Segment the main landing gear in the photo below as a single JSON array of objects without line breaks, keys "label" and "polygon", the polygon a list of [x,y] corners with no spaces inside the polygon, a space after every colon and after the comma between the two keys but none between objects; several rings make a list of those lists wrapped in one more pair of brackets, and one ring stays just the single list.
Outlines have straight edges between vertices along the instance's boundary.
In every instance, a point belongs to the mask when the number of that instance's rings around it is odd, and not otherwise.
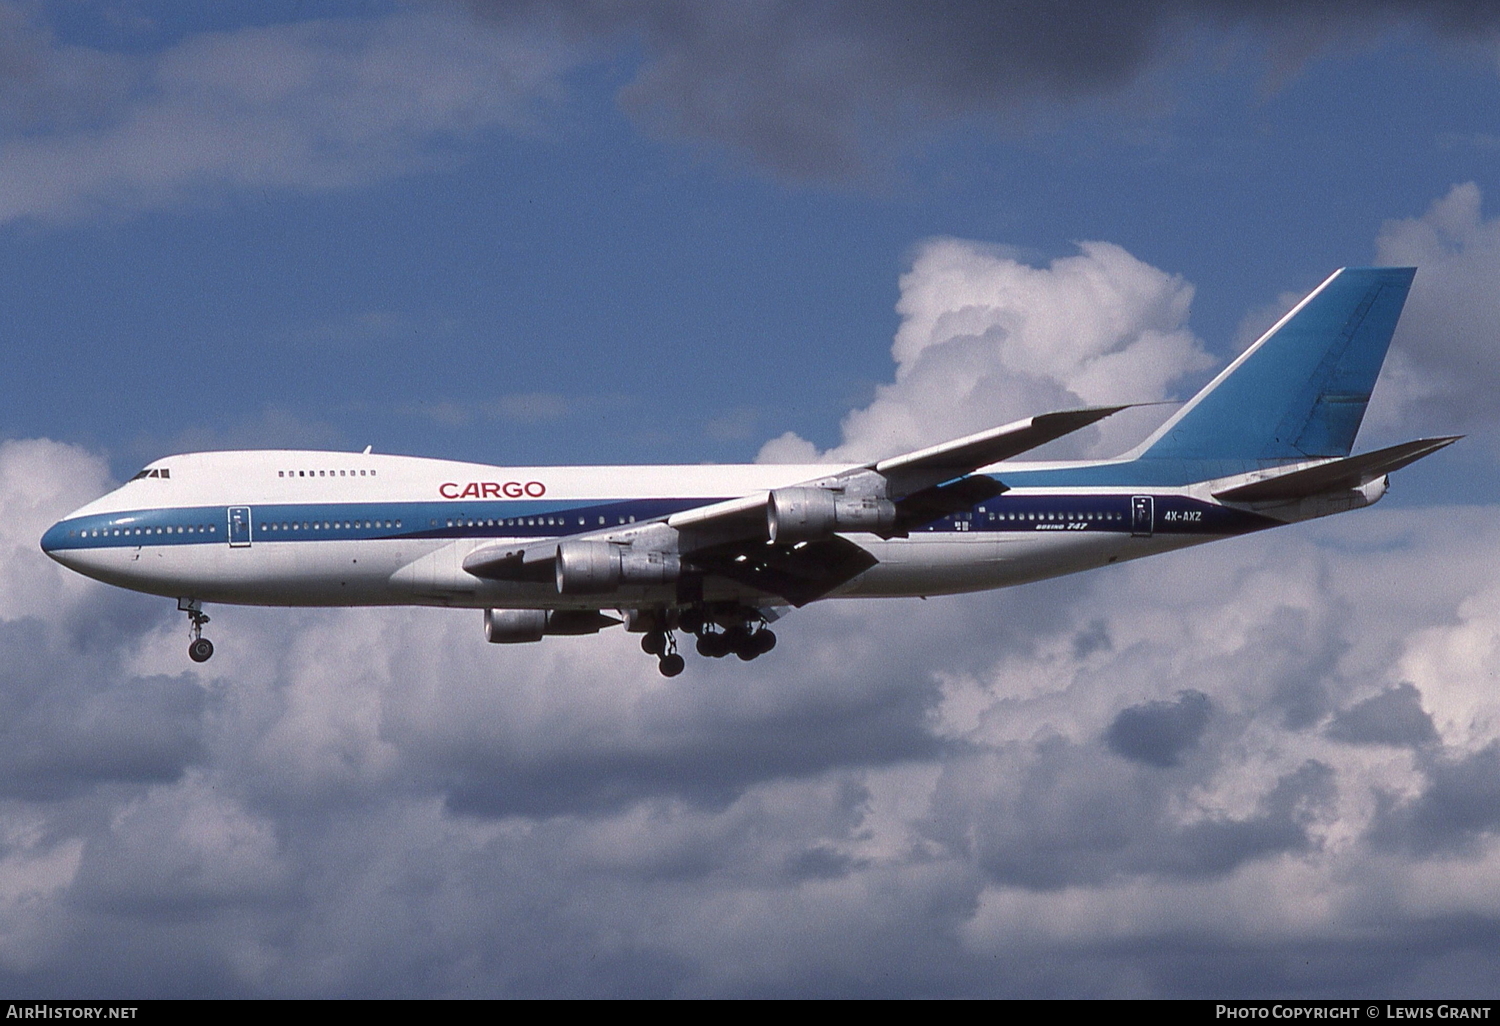
[{"label": "main landing gear", "polygon": [[213,655],[214,649],[212,642],[202,636],[202,627],[210,621],[210,617],[202,612],[200,599],[179,599],[178,609],[187,613],[191,624],[190,631],[191,639],[188,649],[190,659],[198,663],[206,662]]},{"label": "main landing gear", "polygon": [[[713,613],[700,606],[686,608],[676,615],[677,626],[683,631],[696,636],[695,648],[700,655],[710,658],[723,658],[731,654],[743,661],[749,661],[771,651],[776,646],[776,636],[759,610],[740,608],[725,612]],[[684,671],[685,662],[677,650],[676,637],[670,625],[671,619],[665,612],[655,615],[654,626],[643,634],[640,644],[644,652],[658,657],[660,673],[672,678]]]},{"label": "main landing gear", "polygon": [[707,626],[699,633],[695,647],[700,655],[711,658],[723,658],[731,654],[743,661],[749,661],[769,652],[776,646],[776,635],[763,623],[756,625],[749,622],[731,624],[721,631],[710,631]]}]

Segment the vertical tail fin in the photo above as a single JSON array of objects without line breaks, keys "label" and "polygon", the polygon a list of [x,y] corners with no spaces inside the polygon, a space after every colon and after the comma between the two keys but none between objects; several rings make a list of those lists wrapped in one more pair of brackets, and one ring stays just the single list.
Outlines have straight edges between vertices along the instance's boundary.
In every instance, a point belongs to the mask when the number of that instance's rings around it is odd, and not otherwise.
[{"label": "vertical tail fin", "polygon": [[1296,460],[1349,455],[1415,273],[1415,268],[1345,268],[1333,274],[1241,355],[1132,454],[1140,458]]}]

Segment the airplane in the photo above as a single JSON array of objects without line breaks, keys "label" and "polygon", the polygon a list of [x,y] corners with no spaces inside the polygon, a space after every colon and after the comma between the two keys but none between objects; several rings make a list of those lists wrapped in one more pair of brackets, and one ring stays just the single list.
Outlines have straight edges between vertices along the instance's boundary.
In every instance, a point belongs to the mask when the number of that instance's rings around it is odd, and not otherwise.
[{"label": "airplane", "polygon": [[1386,493],[1389,474],[1461,438],[1428,437],[1351,457],[1352,448],[1416,268],[1344,268],[1331,275],[1137,447],[1117,459],[1012,463],[1013,458],[1127,408],[1106,405],[1041,414],[912,452],[860,464],[506,467],[395,455],[285,450],[190,453],[158,459],[117,489],[60,520],[40,540],[47,555],[76,572],[124,588],[176,599],[189,620],[191,660],[211,658],[204,603],[298,606],[425,605],[483,609],[484,637],[494,643],[531,643],[551,635],[585,635],[623,623],[669,678],[684,671],[677,635],[691,635],[703,657],[755,659],[776,645],[770,625],[790,609],[828,598],[913,597],[994,589],[1068,574],[1371,505]]}]

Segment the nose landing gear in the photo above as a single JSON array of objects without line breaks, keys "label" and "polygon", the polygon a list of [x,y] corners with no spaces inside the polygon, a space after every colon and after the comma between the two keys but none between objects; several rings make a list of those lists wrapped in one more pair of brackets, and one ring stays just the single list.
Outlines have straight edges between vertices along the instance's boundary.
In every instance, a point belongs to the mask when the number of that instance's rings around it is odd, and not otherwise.
[{"label": "nose landing gear", "polygon": [[198,663],[206,662],[213,655],[214,649],[212,642],[202,636],[202,627],[210,621],[210,617],[202,612],[200,599],[179,599],[178,609],[187,613],[191,622],[190,631],[191,639],[188,649],[190,659]]}]

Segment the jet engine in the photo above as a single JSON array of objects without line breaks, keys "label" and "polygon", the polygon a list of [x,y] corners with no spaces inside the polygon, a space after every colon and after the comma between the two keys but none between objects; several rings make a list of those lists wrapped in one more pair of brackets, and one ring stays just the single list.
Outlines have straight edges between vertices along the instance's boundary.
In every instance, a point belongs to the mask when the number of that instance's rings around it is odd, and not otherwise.
[{"label": "jet engine", "polygon": [[767,509],[767,521],[770,540],[774,543],[785,544],[824,539],[839,531],[862,531],[888,536],[895,524],[896,508],[890,500],[872,497],[847,497],[825,489],[793,487],[770,491]]},{"label": "jet engine", "polygon": [[620,623],[619,619],[591,610],[502,609],[498,610],[485,609],[484,628],[486,640],[492,643],[526,643],[540,641],[544,635],[577,635],[597,633],[603,628]]},{"label": "jet engine", "polygon": [[601,541],[575,540],[561,542],[558,547],[556,562],[556,587],[560,594],[596,594],[608,592],[621,585],[648,585],[669,583],[676,580],[680,573],[680,561],[675,554],[652,551],[640,551]]}]

